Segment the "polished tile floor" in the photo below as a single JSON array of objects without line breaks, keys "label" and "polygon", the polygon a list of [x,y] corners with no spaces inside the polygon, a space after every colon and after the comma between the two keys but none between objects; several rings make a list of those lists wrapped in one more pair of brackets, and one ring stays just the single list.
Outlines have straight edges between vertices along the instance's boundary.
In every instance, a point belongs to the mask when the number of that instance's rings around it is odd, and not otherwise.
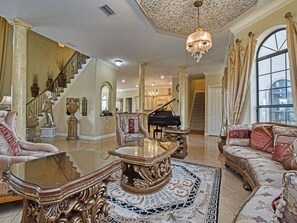
[{"label": "polished tile floor", "polygon": [[[188,138],[188,150],[189,154],[185,160],[188,161],[203,164],[214,166],[222,168],[221,192],[220,194],[219,223],[231,223],[234,216],[239,209],[244,200],[249,196],[250,192],[244,190],[242,186],[242,178],[232,171],[224,167],[224,156],[218,151],[217,146],[216,137],[211,137],[194,134],[190,134]],[[57,146],[61,151],[65,151],[78,149],[89,150],[106,151],[115,146],[115,139],[113,138],[97,141],[80,140],[74,141],[67,141],[61,137],[57,137],[53,139],[43,139],[43,142],[51,143]],[[12,202],[5,204],[0,204],[0,223],[17,223],[21,222],[21,214],[22,202]]]}]

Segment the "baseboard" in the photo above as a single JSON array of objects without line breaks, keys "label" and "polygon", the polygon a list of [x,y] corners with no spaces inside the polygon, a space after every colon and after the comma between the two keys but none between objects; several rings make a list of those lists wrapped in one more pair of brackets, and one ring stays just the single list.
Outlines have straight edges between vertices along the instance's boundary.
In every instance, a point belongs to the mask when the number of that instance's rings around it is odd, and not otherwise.
[{"label": "baseboard", "polygon": [[191,129],[190,132],[190,134],[195,134],[204,135],[204,133],[205,135],[204,130],[199,130]]},{"label": "baseboard", "polygon": [[[110,138],[115,137],[116,134],[114,133],[110,133],[112,134],[108,134],[99,136],[93,136],[79,135],[79,139],[81,139],[95,141],[106,139]],[[57,131],[56,135],[59,136],[67,137],[67,134],[66,133],[58,132]]]}]

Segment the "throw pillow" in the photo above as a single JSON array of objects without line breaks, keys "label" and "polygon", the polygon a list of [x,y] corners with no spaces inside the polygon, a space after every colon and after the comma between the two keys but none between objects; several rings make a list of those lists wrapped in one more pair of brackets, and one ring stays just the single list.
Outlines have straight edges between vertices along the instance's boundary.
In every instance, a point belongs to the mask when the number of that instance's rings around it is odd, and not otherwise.
[{"label": "throw pillow", "polygon": [[273,125],[265,124],[253,124],[252,128],[251,139],[251,147],[254,149],[261,150],[267,152],[272,153],[274,148],[273,147]]},{"label": "throw pillow", "polygon": [[135,133],[135,123],[134,125],[135,121],[134,119],[129,119],[129,133]]},{"label": "throw pillow", "polygon": [[296,137],[287,136],[281,135],[277,135],[275,139],[274,148],[273,157],[272,155],[272,160],[279,161],[277,162],[282,162],[284,152],[292,145],[296,138]]},{"label": "throw pillow", "polygon": [[7,141],[3,135],[1,133],[0,135],[0,155],[11,156],[13,155],[10,150],[9,147],[9,145]]},{"label": "throw pillow", "polygon": [[250,144],[251,125],[232,125],[228,126],[228,132],[226,144],[232,146],[249,146]]},{"label": "throw pillow", "polygon": [[12,155],[16,156],[19,155],[20,151],[21,150],[14,137],[12,132],[10,131],[8,127],[1,123],[0,124],[0,133],[7,142],[9,149]]},{"label": "throw pillow", "polygon": [[280,223],[281,222],[297,222],[296,204],[297,202],[297,189],[296,191],[297,185],[297,172],[295,171],[286,171],[288,172],[284,172],[283,178],[282,183],[283,181],[283,187],[282,194],[281,198],[276,206],[275,216],[274,217],[275,222],[279,222],[275,219],[278,219]]},{"label": "throw pillow", "polygon": [[273,132],[274,136],[278,135],[293,136],[297,137],[297,128],[293,127],[277,126],[273,126]]},{"label": "throw pillow", "polygon": [[283,153],[282,159],[282,163],[285,169],[288,170],[297,170],[297,138],[292,145]]}]

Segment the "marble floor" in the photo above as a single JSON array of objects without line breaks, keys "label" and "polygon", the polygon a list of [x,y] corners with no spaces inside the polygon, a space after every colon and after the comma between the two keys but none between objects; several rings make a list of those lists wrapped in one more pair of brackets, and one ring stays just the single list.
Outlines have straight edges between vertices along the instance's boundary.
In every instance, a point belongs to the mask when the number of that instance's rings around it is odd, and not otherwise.
[{"label": "marble floor", "polygon": [[[242,186],[242,178],[232,171],[224,167],[224,155],[218,151],[216,137],[205,136],[196,134],[190,134],[188,138],[188,149],[189,155],[184,159],[187,161],[209,165],[222,168],[221,192],[220,194],[219,223],[231,223],[234,216],[250,193],[249,191],[245,191]],[[53,139],[43,139],[43,142],[51,143],[57,146],[62,151],[66,151],[78,149],[89,150],[106,151],[112,148],[116,145],[114,138],[107,139],[99,141],[90,141],[86,140],[68,141],[61,137],[56,137]],[[0,223],[17,223],[21,222],[21,214],[22,202],[18,201],[4,204],[0,204]]]}]

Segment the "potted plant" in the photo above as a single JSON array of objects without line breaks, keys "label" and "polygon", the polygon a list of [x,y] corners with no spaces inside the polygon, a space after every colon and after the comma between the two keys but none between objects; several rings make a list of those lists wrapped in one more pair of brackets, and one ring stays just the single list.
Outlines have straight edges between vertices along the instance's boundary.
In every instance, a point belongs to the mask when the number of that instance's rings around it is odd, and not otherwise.
[{"label": "potted plant", "polygon": [[65,59],[57,59],[56,62],[60,72],[58,76],[58,87],[63,87],[63,88],[67,86],[67,76],[64,71],[64,69],[63,71],[65,65],[64,60]]},{"label": "potted plant", "polygon": [[47,74],[48,80],[47,78],[46,85],[47,89],[52,92],[53,91],[53,87],[55,86],[52,85],[53,81],[53,72],[52,71],[48,71]]},{"label": "potted plant", "polygon": [[39,88],[40,90],[38,83],[38,75],[37,73],[33,73],[33,80],[32,80],[33,82],[31,86],[31,93],[32,97],[34,97],[38,96],[39,92]]}]

